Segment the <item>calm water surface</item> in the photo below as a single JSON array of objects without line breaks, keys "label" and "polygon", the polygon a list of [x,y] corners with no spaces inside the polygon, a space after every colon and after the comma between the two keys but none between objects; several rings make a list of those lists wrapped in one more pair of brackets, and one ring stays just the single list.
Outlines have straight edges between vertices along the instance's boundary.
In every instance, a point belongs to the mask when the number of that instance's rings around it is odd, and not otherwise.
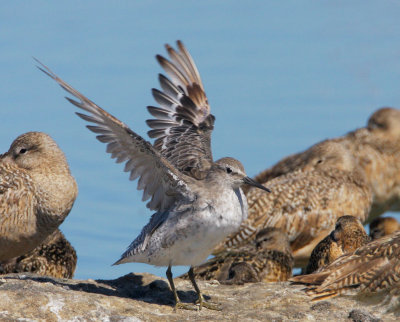
[{"label": "calm water surface", "polygon": [[[135,182],[130,182],[121,165],[115,164],[105,152],[105,148],[73,113],[77,110],[62,97],[67,94],[36,69],[32,56],[37,57],[84,94],[122,120],[138,133],[145,136],[148,129],[144,122],[149,116],[144,106],[155,104],[149,90],[157,85],[157,75],[161,70],[154,58],[155,53],[164,53],[163,43],[182,39],[192,54],[199,68],[213,112],[217,119],[212,142],[214,157],[232,156],[242,161],[248,173],[254,175],[287,155],[304,149],[320,140],[341,135],[364,124],[374,110],[382,106],[400,107],[400,46],[399,3],[392,1],[361,1],[309,2],[289,1],[282,2],[254,1],[244,7],[240,1],[227,2],[205,1],[199,2],[161,1],[114,3],[103,1],[68,1],[53,3],[38,1],[31,3],[3,3],[0,15],[0,65],[2,69],[0,80],[1,105],[0,151],[5,151],[17,135],[32,130],[48,132],[66,153],[73,174],[79,183],[79,195],[73,209],[61,228],[78,252],[77,278],[113,278],[129,272],[150,272],[164,277],[165,268],[159,269],[143,264],[110,265],[118,258],[147,222],[151,214],[142,201]],[[176,267],[174,274],[183,273],[188,268]]]}]

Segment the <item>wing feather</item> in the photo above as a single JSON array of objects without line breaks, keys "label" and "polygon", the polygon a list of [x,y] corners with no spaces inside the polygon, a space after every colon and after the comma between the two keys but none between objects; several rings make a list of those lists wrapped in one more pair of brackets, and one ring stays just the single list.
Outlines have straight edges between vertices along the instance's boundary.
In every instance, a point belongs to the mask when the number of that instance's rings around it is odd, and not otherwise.
[{"label": "wing feather", "polygon": [[197,69],[190,55],[180,41],[177,41],[178,51],[166,44],[167,50],[170,60],[159,55],[155,56],[170,79],[159,74],[159,80],[162,91],[153,88],[152,93],[154,98],[160,107],[147,107],[150,113],[155,119],[148,120],[147,124],[151,129],[148,133],[149,137],[155,138],[154,147],[171,163],[181,171],[197,179],[202,179],[213,163],[210,142],[215,118],[210,112],[207,98]]},{"label": "wing feather", "polygon": [[[7,256],[12,257],[21,255],[24,251],[29,251],[38,245],[42,241],[37,234],[37,220],[39,209],[36,187],[35,183],[27,172],[21,169],[13,164],[0,159],[0,233],[3,240],[13,246],[8,249],[2,249],[2,257]],[[31,249],[26,241],[30,239]],[[36,246],[33,242],[37,242]]]},{"label": "wing feather", "polygon": [[341,256],[329,265],[312,274],[293,277],[291,281],[297,283],[307,284],[306,292],[316,300],[318,300],[343,294],[366,294],[377,293],[383,291],[388,291],[398,288],[400,281],[400,232],[395,233],[371,242],[357,249],[355,252]]},{"label": "wing feather", "polygon": [[118,162],[126,162],[124,170],[130,173],[130,181],[140,177],[138,184],[138,189],[143,190],[143,200],[151,199],[146,206],[152,210],[163,211],[172,205],[178,193],[186,197],[192,197],[190,190],[187,185],[190,178],[182,174],[151,145],[122,122],[101,108],[54,74],[48,67],[37,61],[41,65],[37,67],[54,80],[65,90],[80,101],[69,98],[66,99],[77,107],[82,109],[90,114],[75,113],[80,117],[86,121],[95,124],[86,126],[97,135],[96,137],[99,141],[107,144],[107,151]]}]

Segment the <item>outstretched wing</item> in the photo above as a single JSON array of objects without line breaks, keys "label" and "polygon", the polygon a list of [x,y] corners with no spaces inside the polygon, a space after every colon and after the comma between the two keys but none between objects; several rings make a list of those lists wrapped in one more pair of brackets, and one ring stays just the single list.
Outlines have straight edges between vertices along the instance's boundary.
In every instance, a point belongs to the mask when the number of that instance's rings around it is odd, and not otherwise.
[{"label": "outstretched wing", "polygon": [[170,60],[159,55],[155,57],[171,79],[159,74],[159,80],[162,90],[152,89],[153,96],[160,107],[148,106],[148,111],[156,118],[145,121],[152,130],[148,131],[149,138],[155,138],[154,147],[172,164],[181,171],[197,179],[202,179],[212,164],[212,156],[210,144],[215,117],[211,114],[206,95],[197,69],[190,55],[182,43],[177,41],[178,50],[177,51],[170,46],[166,45]]},{"label": "outstretched wing", "polygon": [[68,97],[67,100],[76,106],[90,113],[88,114],[75,113],[81,118],[96,125],[87,125],[89,129],[98,135],[96,136],[99,141],[107,144],[107,152],[110,153],[112,158],[116,158],[116,163],[126,162],[124,171],[130,172],[130,180],[134,180],[139,177],[138,186],[138,190],[144,190],[143,195],[143,200],[151,199],[147,206],[152,210],[162,211],[168,208],[176,198],[176,194],[182,194],[188,197],[192,194],[186,185],[189,178],[181,173],[172,165],[166,160],[160,154],[152,145],[130,129],[129,127],[91,101],[57,76],[47,67],[38,61],[37,62],[42,66],[38,68],[54,80],[65,90],[80,100],[78,102]]}]

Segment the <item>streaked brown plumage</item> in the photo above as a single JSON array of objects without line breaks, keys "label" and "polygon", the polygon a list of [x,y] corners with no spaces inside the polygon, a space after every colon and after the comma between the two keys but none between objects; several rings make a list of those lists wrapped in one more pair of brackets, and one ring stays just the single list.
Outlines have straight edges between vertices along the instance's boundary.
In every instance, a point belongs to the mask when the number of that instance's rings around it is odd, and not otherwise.
[{"label": "streaked brown plumage", "polygon": [[321,241],[318,244],[311,253],[310,259],[304,273],[309,274],[329,264],[342,255],[353,251],[369,242],[370,238],[367,234],[359,219],[352,216],[342,216],[337,220],[335,228],[332,232]]},{"label": "streaked brown plumage", "polygon": [[45,276],[49,276],[59,278],[72,278],[76,267],[77,257],[75,250],[59,229],[56,229],[45,241],[33,250],[28,253],[4,262],[0,264],[0,274],[29,272]]},{"label": "streaked brown plumage", "polygon": [[400,230],[400,224],[395,218],[391,217],[378,217],[373,220],[369,225],[370,231],[370,235],[373,240],[377,239],[384,236],[389,235],[395,232]]},{"label": "streaked brown plumage", "polygon": [[70,173],[67,161],[63,153],[52,138],[45,133],[37,132],[29,132],[20,136],[11,144],[10,149],[0,157],[0,261],[5,261],[31,251],[45,240],[64,220],[71,209],[77,195],[77,185]]},{"label": "streaked brown plumage", "polygon": [[347,135],[349,141],[353,141],[348,145],[353,148],[358,162],[365,172],[367,181],[371,186],[373,193],[373,203],[370,216],[369,221],[387,211],[400,211],[400,110],[386,107],[378,110],[374,113],[370,117],[366,128]]},{"label": "streaked brown plumage", "polygon": [[[383,213],[389,210],[394,211],[400,211],[400,109],[385,107],[377,110],[370,116],[367,126],[348,133],[347,135],[335,139],[327,140],[328,141],[342,142],[353,155],[357,163],[364,173],[366,181],[370,185],[373,195],[373,202],[368,220],[369,221]],[[265,170],[256,176],[255,180],[261,183],[265,183],[274,178],[295,170],[307,164],[307,155],[312,147],[305,151],[291,155],[283,159],[270,168]],[[242,187],[245,192],[248,187]]]},{"label": "streaked brown plumage", "polygon": [[[380,295],[399,296],[400,278],[400,232],[395,233],[381,238],[371,242],[359,248],[353,253],[345,254],[337,259],[329,265],[312,274],[293,277],[289,281],[308,285],[306,289],[308,295],[312,296],[316,300],[320,300],[337,296],[341,294],[352,295]],[[396,302],[398,306],[400,302]]]},{"label": "streaked brown plumage", "polygon": [[214,254],[243,245],[255,238],[255,233],[265,227],[276,227],[282,229],[288,234],[294,256],[296,260],[296,265],[306,265],[311,252],[318,242],[333,230],[337,219],[344,215],[352,215],[364,222],[368,215],[371,203],[371,190],[367,185],[362,174],[355,165],[351,154],[340,142],[326,141],[316,145],[301,157],[308,161],[299,169],[276,178],[269,181],[267,186],[271,188],[272,193],[263,195],[252,189],[247,194],[249,213],[248,219],[243,222],[239,231],[231,235],[214,250]]},{"label": "streaked brown plumage", "polygon": [[[292,274],[293,259],[287,235],[280,230],[275,228],[265,228],[258,233],[254,242],[236,250],[229,251],[219,254],[198,267],[194,267],[194,273],[197,278],[208,280],[215,279],[225,284],[242,284],[250,282],[267,282],[286,281]],[[188,278],[187,274],[182,277]]]}]

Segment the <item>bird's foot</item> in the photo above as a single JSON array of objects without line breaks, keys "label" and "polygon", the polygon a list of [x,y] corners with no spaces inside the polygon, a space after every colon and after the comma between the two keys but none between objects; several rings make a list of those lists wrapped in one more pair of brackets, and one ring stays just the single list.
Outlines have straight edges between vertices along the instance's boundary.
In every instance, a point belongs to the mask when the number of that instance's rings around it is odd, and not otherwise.
[{"label": "bird's foot", "polygon": [[221,311],[221,305],[218,303],[209,302],[205,301],[203,297],[202,296],[197,300],[195,301],[196,305],[198,305],[200,311],[201,310],[203,306],[204,307],[211,310]]},{"label": "bird's foot", "polygon": [[183,309],[187,310],[198,311],[199,309],[199,307],[195,305],[191,304],[183,303],[179,301],[180,302],[176,302],[174,309],[175,312],[178,309]]}]

